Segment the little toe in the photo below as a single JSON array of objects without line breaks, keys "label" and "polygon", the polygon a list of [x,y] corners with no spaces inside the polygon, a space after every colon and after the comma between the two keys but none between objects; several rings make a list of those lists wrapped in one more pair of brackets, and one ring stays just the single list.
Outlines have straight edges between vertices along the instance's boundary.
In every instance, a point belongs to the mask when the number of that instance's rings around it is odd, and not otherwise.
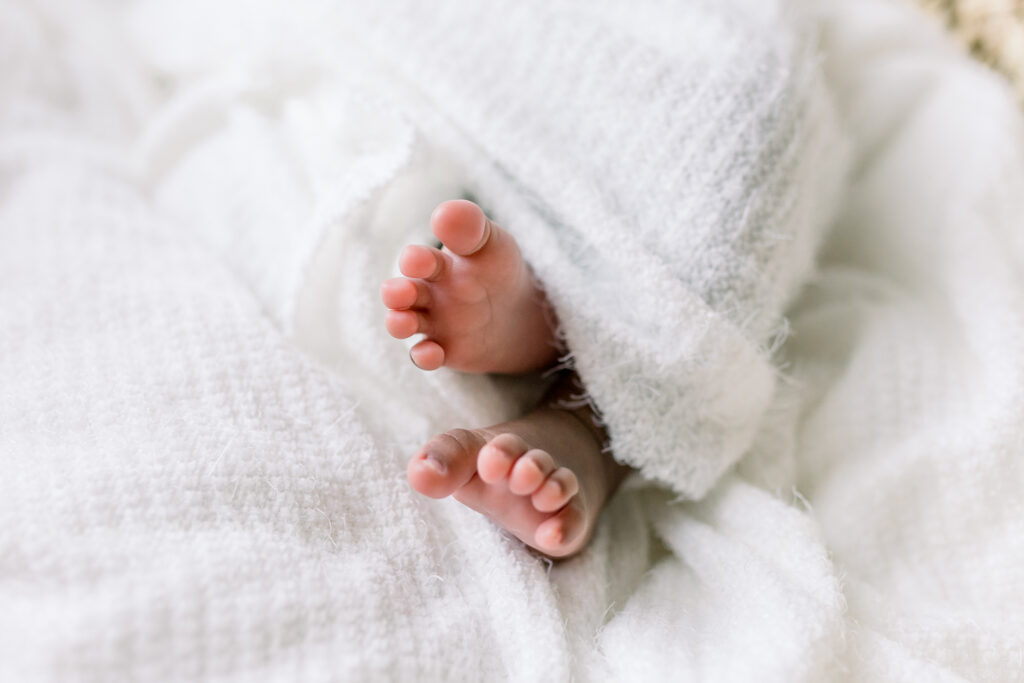
[{"label": "little toe", "polygon": [[399,271],[408,278],[418,278],[430,281],[434,281],[442,277],[448,266],[450,256],[437,249],[420,245],[407,245],[399,256]]},{"label": "little toe", "polygon": [[569,468],[561,467],[554,471],[532,495],[531,501],[536,509],[542,512],[553,512],[563,507],[579,490],[578,478]]},{"label": "little toe", "polygon": [[428,334],[431,328],[427,316],[421,312],[408,310],[389,310],[385,317],[385,327],[391,336],[398,339],[404,339],[418,333]]},{"label": "little toe", "polygon": [[554,461],[548,453],[539,449],[534,449],[529,451],[516,461],[509,476],[509,490],[513,493],[519,495],[529,495],[535,492],[545,480],[555,469]]},{"label": "little toe", "polygon": [[422,494],[435,498],[441,498],[450,495],[457,489],[466,484],[473,476],[476,470],[475,457],[479,439],[467,430],[452,430],[433,437],[409,462],[407,468],[407,478],[414,489]]},{"label": "little toe", "polygon": [[431,371],[440,368],[444,363],[445,353],[443,347],[435,341],[429,339],[425,339],[414,345],[410,350],[410,357],[413,363],[422,370]]},{"label": "little toe", "polygon": [[573,553],[581,547],[580,541],[586,532],[586,520],[582,510],[576,503],[570,503],[559,512],[538,525],[534,534],[534,546],[551,557],[564,557]]},{"label": "little toe", "polygon": [[431,299],[429,290],[425,282],[402,277],[389,279],[383,282],[380,289],[382,301],[389,309],[400,310],[415,308],[427,308],[430,304]]},{"label": "little toe", "polygon": [[441,203],[434,211],[431,217],[431,225],[434,233],[449,250],[456,254],[467,256],[474,254],[484,247],[494,232],[494,227],[479,206],[469,200],[452,200]]},{"label": "little toe", "polygon": [[481,479],[487,483],[495,483],[508,476],[514,464],[522,455],[528,451],[528,445],[519,437],[513,434],[507,433],[495,437],[482,448],[478,454],[477,471]]}]

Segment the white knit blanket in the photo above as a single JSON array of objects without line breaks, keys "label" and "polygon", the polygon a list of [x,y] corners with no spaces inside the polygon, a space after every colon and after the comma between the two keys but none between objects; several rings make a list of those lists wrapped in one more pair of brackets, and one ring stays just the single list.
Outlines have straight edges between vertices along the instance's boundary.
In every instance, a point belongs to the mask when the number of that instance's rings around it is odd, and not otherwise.
[{"label": "white knit blanket", "polygon": [[[80,3],[0,3],[0,680],[520,680],[1016,680],[1024,669],[1024,131],[1008,88],[958,51],[928,19],[893,1],[812,2],[825,26],[820,46],[802,44],[805,18],[797,5],[777,16],[769,2],[613,3],[516,2],[499,12],[467,3],[200,2]],[[434,431],[504,420],[532,400],[531,382],[418,372],[384,331],[377,289],[403,243],[427,239],[425,219],[435,202],[470,191],[516,233],[556,304],[577,365],[605,413],[621,454],[658,482],[635,478],[613,500],[587,553],[552,568],[458,503],[418,498],[404,482],[404,460]],[[851,144],[848,189],[838,209],[832,201],[832,110],[808,74],[820,59]],[[781,107],[668,108],[680,102],[713,102],[745,77],[755,102],[779,102]],[[495,42],[471,59],[437,37],[461,26]],[[547,67],[575,51],[594,55],[586,69],[559,74]],[[724,166],[715,150],[769,150]],[[656,304],[627,296],[667,286],[675,288]],[[692,227],[687,244],[659,229],[674,222]],[[771,350],[786,304],[790,338]],[[613,270],[591,290],[582,285],[603,263]],[[712,243],[726,225],[736,228],[726,246]],[[531,118],[550,94],[548,118]],[[764,198],[747,195],[781,177]]]}]

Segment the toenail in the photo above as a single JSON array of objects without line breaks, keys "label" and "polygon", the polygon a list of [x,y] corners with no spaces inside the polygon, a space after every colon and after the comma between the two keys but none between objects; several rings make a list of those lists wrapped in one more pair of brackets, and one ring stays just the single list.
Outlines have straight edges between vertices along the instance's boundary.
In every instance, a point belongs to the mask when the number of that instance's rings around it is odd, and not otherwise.
[{"label": "toenail", "polygon": [[446,464],[435,455],[431,453],[425,453],[422,457],[423,463],[440,474],[445,474],[447,470]]},{"label": "toenail", "polygon": [[501,447],[493,445],[490,445],[490,448],[498,453],[502,459],[507,460],[511,460],[514,456],[505,449]]},{"label": "toenail", "polygon": [[546,544],[550,547],[557,547],[563,544],[564,538],[564,531],[559,528],[550,531],[545,534],[546,538]]}]

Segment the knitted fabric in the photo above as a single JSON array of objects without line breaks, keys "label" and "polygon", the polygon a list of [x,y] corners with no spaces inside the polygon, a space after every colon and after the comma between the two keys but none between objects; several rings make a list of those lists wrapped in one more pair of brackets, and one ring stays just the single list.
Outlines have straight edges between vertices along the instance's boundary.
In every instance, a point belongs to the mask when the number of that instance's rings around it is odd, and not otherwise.
[{"label": "knitted fabric", "polygon": [[[771,3],[689,3],[626,8],[617,3],[534,2],[502,12],[463,4],[374,3],[358,33],[401,73],[472,145],[471,169],[485,164],[498,170],[499,178],[471,171],[471,189],[516,236],[555,307],[574,364],[608,425],[614,456],[689,497],[700,497],[748,447],[773,396],[775,375],[766,348],[779,328],[783,307],[810,270],[815,249],[833,209],[846,152],[813,55],[812,27],[779,19],[784,8]],[[540,33],[526,45],[523,38],[534,30]]]},{"label": "knitted fabric", "polygon": [[[821,17],[766,2],[510,3],[485,13],[468,3],[205,2],[67,3],[0,3],[0,680],[313,680],[1008,680],[1019,674],[1023,627],[1022,428],[1024,131],[1006,86],[966,59],[923,17],[886,0],[808,2]],[[531,382],[418,371],[384,330],[377,288],[406,242],[430,239],[426,216],[439,200],[471,193],[518,237],[555,302],[577,366],[608,419],[617,452],[661,484],[632,480],[612,499],[585,554],[552,567],[459,503],[415,496],[403,478],[405,459],[435,431],[507,420],[531,402]],[[831,229],[824,231],[839,168],[836,111],[850,135],[850,178]],[[794,331],[768,363],[784,314]]]}]

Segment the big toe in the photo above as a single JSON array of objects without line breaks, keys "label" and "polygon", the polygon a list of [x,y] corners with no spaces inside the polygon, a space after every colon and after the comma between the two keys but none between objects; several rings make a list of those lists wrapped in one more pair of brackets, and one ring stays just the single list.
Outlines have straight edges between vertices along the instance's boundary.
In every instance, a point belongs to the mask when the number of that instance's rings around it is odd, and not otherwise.
[{"label": "big toe", "polygon": [[443,498],[451,494],[470,480],[476,471],[476,455],[483,441],[472,432],[465,430],[452,430],[436,436],[429,440],[410,460],[407,467],[407,477],[412,487],[421,494],[436,498]]},{"label": "big toe", "polygon": [[441,203],[434,211],[431,217],[431,226],[436,237],[453,253],[464,256],[469,256],[481,250],[487,243],[493,231],[494,227],[479,206],[469,200],[452,200]]}]

